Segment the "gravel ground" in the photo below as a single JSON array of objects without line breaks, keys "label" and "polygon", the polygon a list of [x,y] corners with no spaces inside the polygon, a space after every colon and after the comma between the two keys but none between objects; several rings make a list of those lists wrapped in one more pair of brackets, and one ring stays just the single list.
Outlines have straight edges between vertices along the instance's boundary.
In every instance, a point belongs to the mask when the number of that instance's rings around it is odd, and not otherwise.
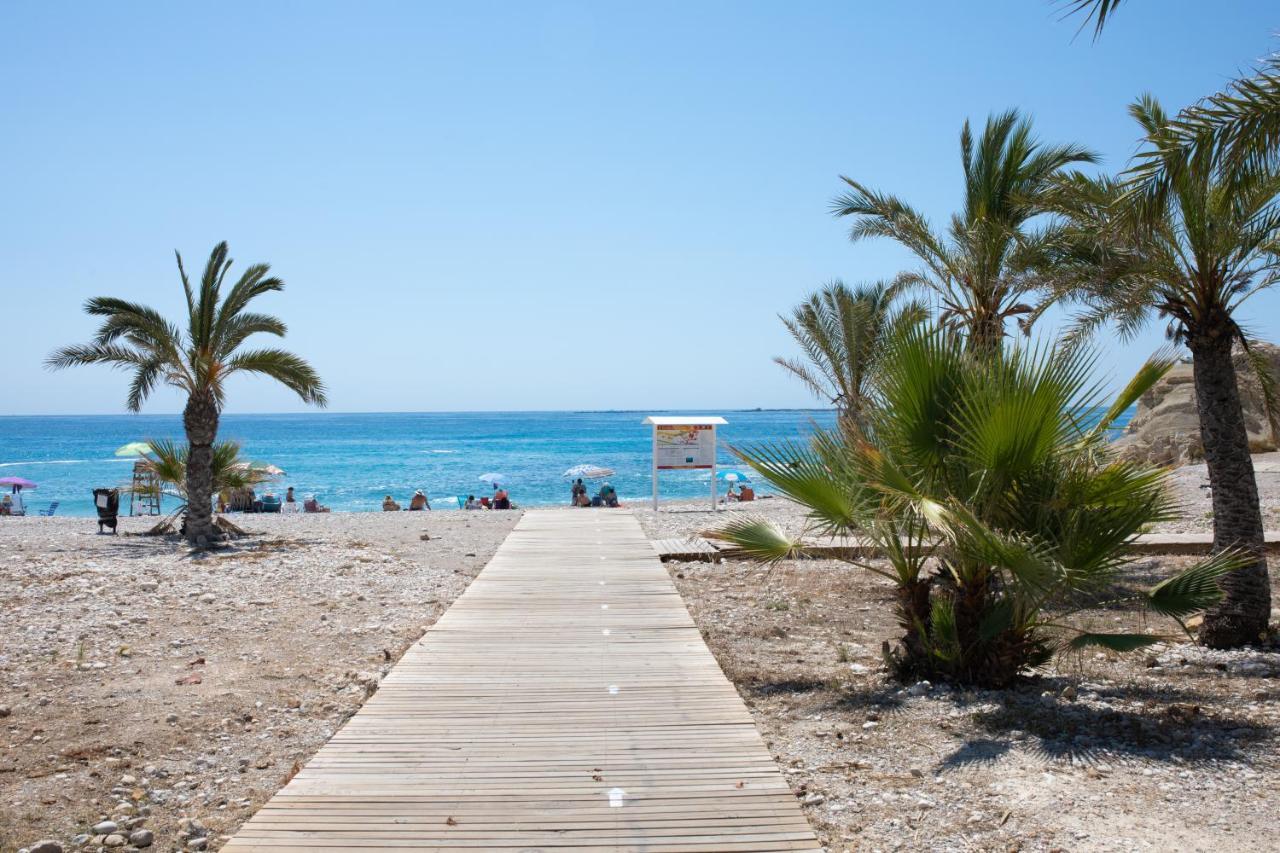
[{"label": "gravel ground", "polygon": [[440,512],[234,517],[252,533],[222,551],[194,557],[176,539],[136,536],[150,524],[141,519],[121,519],[121,536],[98,536],[92,519],[0,518],[0,766],[0,851],[7,853],[49,838],[69,850],[148,845],[160,850],[214,849],[293,774],[363,702],[387,670],[466,587],[518,519],[520,512],[450,513]]},{"label": "gravel ground", "polygon": [[[1063,658],[1019,687],[1005,691],[959,690],[922,683],[904,686],[889,679],[881,664],[880,645],[900,633],[892,618],[892,589],[886,581],[835,560],[801,560],[766,569],[747,562],[667,564],[717,660],[743,697],[821,839],[832,850],[1155,851],[1280,850],[1280,654],[1280,645],[1221,653],[1176,640],[1130,656],[1091,652]],[[712,514],[696,504],[636,512],[653,539],[688,534],[712,524]],[[1092,629],[1176,631],[1176,625],[1119,611],[1096,611],[1073,617]],[[1149,585],[1188,563],[1189,557],[1143,560],[1125,583]],[[745,508],[775,518],[794,532],[804,526],[801,507],[777,498]],[[1179,472],[1179,487],[1195,489],[1194,472]],[[1271,559],[1272,578],[1280,580],[1280,560]]]}]

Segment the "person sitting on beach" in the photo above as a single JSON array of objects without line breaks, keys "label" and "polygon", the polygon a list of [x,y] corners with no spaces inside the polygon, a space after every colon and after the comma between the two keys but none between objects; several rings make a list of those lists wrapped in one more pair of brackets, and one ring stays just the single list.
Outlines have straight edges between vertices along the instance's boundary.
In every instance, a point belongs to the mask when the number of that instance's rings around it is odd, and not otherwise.
[{"label": "person sitting on beach", "polygon": [[730,481],[726,495],[726,500],[731,501],[739,500],[739,493],[735,482]]},{"label": "person sitting on beach", "polygon": [[476,499],[474,495],[468,495],[465,503],[463,507],[466,510],[479,510],[484,508],[483,504]]},{"label": "person sitting on beach", "polygon": [[284,499],[285,503],[292,504],[296,502],[295,497],[294,491],[294,487],[290,486],[291,487],[287,487],[286,494]]},{"label": "person sitting on beach", "polygon": [[307,495],[304,501],[303,505],[305,513],[327,513],[331,510],[326,506],[320,505],[315,495]]},{"label": "person sitting on beach", "polygon": [[389,494],[384,497],[382,504],[382,510],[385,512],[395,512],[400,511],[401,507]]},{"label": "person sitting on beach", "polygon": [[493,508],[500,510],[510,509],[511,507],[508,491],[500,487],[495,492],[493,498]]},{"label": "person sitting on beach", "polygon": [[479,503],[482,509],[489,509],[493,508],[490,499],[486,496],[479,498]]},{"label": "person sitting on beach", "polygon": [[575,502],[575,506],[580,507],[589,507],[593,504],[585,489],[580,493],[576,495]]},{"label": "person sitting on beach", "polygon": [[410,500],[409,511],[415,511],[430,510],[429,500],[422,490],[418,489]]},{"label": "person sitting on beach", "polygon": [[571,488],[571,506],[581,506],[579,498],[586,495],[587,491],[582,479],[578,478]]},{"label": "person sitting on beach", "polygon": [[610,483],[604,483],[599,494],[602,503],[607,507],[619,507],[619,501],[615,489]]},{"label": "person sitting on beach", "polygon": [[755,497],[754,491],[750,485],[744,484],[740,489],[738,497],[739,502],[744,502],[753,501]]},{"label": "person sitting on beach", "polygon": [[13,503],[12,498],[6,493],[0,500],[0,515],[8,516],[12,514]]}]

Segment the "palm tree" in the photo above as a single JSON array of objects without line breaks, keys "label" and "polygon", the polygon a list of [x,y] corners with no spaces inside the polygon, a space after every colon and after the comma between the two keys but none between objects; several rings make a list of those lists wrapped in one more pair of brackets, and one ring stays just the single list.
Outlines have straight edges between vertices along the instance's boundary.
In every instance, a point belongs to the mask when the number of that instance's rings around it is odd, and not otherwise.
[{"label": "palm tree", "polygon": [[808,363],[795,359],[775,358],[775,362],[801,381],[811,392],[835,406],[842,423],[854,428],[860,425],[871,373],[888,340],[906,328],[924,321],[927,311],[919,302],[909,302],[895,308],[896,289],[884,283],[857,286],[853,290],[837,279],[797,306],[789,317],[782,317],[782,322],[805,354]]},{"label": "palm tree", "polygon": [[[1125,652],[1159,640],[1157,635],[1099,633],[1071,623],[1070,614],[1105,601],[1115,605],[1115,582],[1135,558],[1127,546],[1146,525],[1174,515],[1163,468],[1118,459],[1109,447],[1105,432],[1118,416],[1169,369],[1170,360],[1147,365],[1095,425],[1079,417],[1097,402],[1097,387],[1089,378],[1093,360],[1084,349],[1009,347],[986,354],[971,353],[953,330],[917,328],[890,343],[877,368],[867,433],[819,432],[809,446],[792,443],[734,450],[778,490],[807,508],[812,529],[825,535],[869,537],[887,561],[848,558],[854,565],[887,578],[897,588],[895,611],[904,635],[886,657],[900,678],[937,677],[962,683],[1002,687],[1062,649],[1098,646]],[[1181,622],[1222,597],[1216,582],[1235,566],[1233,554],[1219,554],[1129,599]],[[710,533],[767,562],[804,553],[806,540],[789,536],[767,519],[741,517]]]},{"label": "palm tree", "polygon": [[[168,488],[168,493],[179,499],[180,505],[164,520],[153,529],[152,533],[171,532],[173,520],[180,515],[188,516],[189,502],[187,487],[187,474],[191,448],[189,444],[179,445],[171,439],[148,439],[149,452],[139,459],[140,466],[155,478],[156,485],[147,489],[158,491]],[[240,445],[232,440],[215,441],[212,447],[211,472],[212,493],[252,488],[269,480],[270,476],[266,471],[252,465],[240,456]],[[235,530],[225,519],[220,519],[218,526]]]},{"label": "palm tree", "polygon": [[226,241],[213,248],[196,292],[189,281],[180,254],[175,253],[187,304],[186,334],[151,307],[112,297],[94,297],[85,304],[87,314],[104,318],[92,343],[59,348],[45,362],[53,370],[79,365],[104,364],[133,372],[126,405],[135,413],[160,382],[178,388],[188,396],[182,419],[190,448],[185,474],[188,503],[187,536],[191,544],[203,548],[220,537],[212,519],[214,443],[225,398],[226,380],[235,373],[258,374],[275,379],[310,404],[326,405],[325,386],[313,368],[299,356],[278,348],[242,349],[244,342],[255,333],[285,336],[286,325],[276,317],[247,310],[255,297],[285,288],[283,280],[269,275],[268,264],[250,265],[223,297],[222,286],[231,264]]},{"label": "palm tree", "polygon": [[1232,355],[1234,346],[1250,347],[1239,316],[1248,298],[1280,281],[1280,166],[1263,160],[1233,157],[1221,146],[1179,146],[1171,120],[1153,97],[1143,96],[1129,110],[1143,128],[1146,150],[1139,156],[1158,159],[1164,179],[1131,185],[1108,179],[1089,179],[1078,175],[1060,182],[1062,211],[1073,218],[1060,271],[1059,293],[1077,298],[1084,308],[1077,322],[1086,331],[1114,321],[1129,336],[1153,315],[1169,318],[1168,334],[1191,351],[1202,442],[1212,490],[1215,551],[1238,550],[1250,555],[1248,564],[1224,580],[1224,602],[1206,614],[1199,638],[1209,646],[1228,647],[1255,641],[1266,630],[1270,611],[1270,594],[1259,500]]},{"label": "palm tree", "polygon": [[1046,210],[1042,199],[1053,178],[1071,164],[1096,162],[1096,155],[1077,145],[1044,145],[1033,136],[1030,121],[1013,110],[989,118],[980,139],[974,140],[968,121],[963,127],[960,140],[965,183],[963,211],[953,216],[947,236],[935,232],[922,214],[898,198],[880,193],[850,178],[841,176],[851,190],[833,200],[834,215],[856,217],[849,236],[854,242],[871,237],[889,237],[906,247],[924,264],[925,271],[902,280],[924,285],[938,294],[942,304],[941,320],[966,331],[971,350],[988,352],[1001,347],[1007,319],[1031,315],[1034,310],[1027,297],[1044,289],[1038,271],[1049,230],[1035,224]]}]

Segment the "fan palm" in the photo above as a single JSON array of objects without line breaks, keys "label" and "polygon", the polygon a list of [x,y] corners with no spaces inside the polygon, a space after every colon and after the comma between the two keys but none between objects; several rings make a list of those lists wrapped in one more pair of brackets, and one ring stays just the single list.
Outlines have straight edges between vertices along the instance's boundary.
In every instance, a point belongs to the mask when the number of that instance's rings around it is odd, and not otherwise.
[{"label": "fan palm", "polygon": [[[901,677],[939,677],[965,683],[1002,687],[1061,648],[1095,645],[1118,650],[1134,649],[1160,639],[1154,634],[1103,634],[1070,625],[1069,615],[1112,594],[1115,581],[1132,559],[1127,545],[1147,524],[1169,518],[1173,514],[1163,469],[1115,458],[1105,436],[1114,419],[1163,375],[1170,361],[1150,363],[1095,424],[1080,416],[1095,406],[1098,390],[1089,379],[1093,359],[1082,349],[1010,347],[987,354],[972,354],[954,331],[916,329],[890,343],[878,366],[867,433],[819,432],[811,443],[735,448],[735,452],[781,492],[807,507],[813,530],[825,534],[869,537],[887,561],[853,560],[855,564],[894,582],[902,639],[887,658]],[[1180,621],[1219,600],[1217,580],[1234,567],[1233,554],[1220,554],[1131,599]],[[792,538],[765,519],[743,518],[710,533],[765,561],[804,553],[804,538]]]},{"label": "fan palm", "polygon": [[904,329],[925,319],[926,311],[923,305],[912,301],[895,308],[896,289],[883,283],[850,288],[837,279],[793,309],[791,316],[780,318],[806,356],[808,363],[797,359],[775,358],[775,362],[801,381],[817,396],[827,400],[836,407],[842,423],[855,428],[860,425],[871,374],[886,342]]},{"label": "fan palm", "polygon": [[1043,289],[1038,272],[1047,232],[1037,221],[1046,210],[1042,199],[1053,178],[1071,164],[1096,162],[1096,155],[1077,145],[1043,145],[1033,135],[1030,121],[1012,110],[989,118],[980,139],[975,140],[968,122],[963,126],[960,142],[965,181],[963,210],[953,216],[947,235],[935,232],[924,215],[897,197],[878,192],[850,178],[841,176],[850,190],[832,201],[834,215],[855,217],[849,237],[856,242],[871,237],[889,237],[906,247],[924,264],[924,271],[908,278],[935,291],[942,303],[941,320],[964,330],[973,351],[991,351],[1001,346],[1007,319],[1029,316],[1034,310],[1027,297]]},{"label": "fan palm", "polygon": [[269,275],[268,264],[250,265],[224,296],[222,286],[232,263],[225,241],[212,250],[197,289],[192,286],[178,253],[177,264],[184,291],[187,310],[185,334],[151,307],[112,297],[94,297],[85,304],[87,314],[104,318],[92,343],[59,348],[45,362],[53,369],[102,363],[133,372],[126,403],[129,410],[137,412],[153,390],[161,383],[176,387],[188,396],[182,419],[190,448],[185,473],[188,505],[187,534],[191,544],[203,547],[220,537],[212,519],[214,446],[228,378],[238,373],[263,375],[275,379],[307,402],[323,406],[326,402],[324,384],[311,366],[295,354],[276,348],[246,349],[242,347],[252,334],[286,335],[286,325],[276,317],[247,310],[255,297],[284,289],[283,280]]},{"label": "fan palm", "polygon": [[[141,467],[154,476],[162,488],[167,486],[170,493],[181,500],[185,506],[188,497],[187,486],[187,468],[190,455],[190,445],[180,445],[170,439],[149,439],[150,453],[140,458]],[[214,441],[211,468],[212,493],[216,494],[224,491],[251,488],[269,480],[270,476],[266,471],[254,467],[240,456],[240,445],[232,440]]]},{"label": "fan palm", "polygon": [[1249,340],[1239,318],[1247,299],[1280,281],[1280,167],[1264,161],[1235,158],[1219,147],[1177,145],[1171,122],[1156,100],[1146,95],[1130,108],[1145,133],[1146,155],[1159,158],[1167,180],[1162,184],[1133,187],[1112,180],[1075,177],[1061,182],[1063,212],[1074,219],[1060,271],[1060,290],[1083,303],[1079,329],[1086,331],[1114,321],[1129,336],[1154,314],[1169,318],[1168,334],[1191,350],[1202,443],[1212,490],[1215,550],[1235,549],[1251,555],[1249,564],[1225,580],[1226,599],[1206,615],[1199,637],[1210,646],[1232,646],[1254,641],[1267,629],[1270,601],[1262,517],[1232,352],[1237,344],[1248,349]]}]

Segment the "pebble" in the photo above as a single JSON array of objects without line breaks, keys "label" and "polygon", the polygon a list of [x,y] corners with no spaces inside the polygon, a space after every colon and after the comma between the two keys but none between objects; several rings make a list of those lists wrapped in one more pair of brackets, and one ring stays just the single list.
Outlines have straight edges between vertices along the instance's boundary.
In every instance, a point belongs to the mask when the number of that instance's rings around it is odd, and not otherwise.
[{"label": "pebble", "polygon": [[208,843],[208,839],[204,837],[190,838],[186,843],[186,849],[196,851],[206,850]]},{"label": "pebble", "polygon": [[154,841],[154,835],[152,831],[147,829],[138,829],[131,833],[129,837],[129,842],[132,846],[140,848],[148,847],[152,845]]},{"label": "pebble", "polygon": [[127,842],[125,837],[116,833],[108,835],[104,840],[102,844],[106,847],[112,848],[124,846]]},{"label": "pebble", "polygon": [[12,712],[10,707],[6,705],[0,705],[0,718],[5,718],[10,716]]},{"label": "pebble", "polygon": [[59,842],[51,840],[41,840],[27,848],[28,853],[64,853],[64,848]]},{"label": "pebble", "polygon": [[116,832],[118,828],[118,824],[112,820],[105,820],[93,825],[92,829],[93,833],[99,835],[108,835]]}]

